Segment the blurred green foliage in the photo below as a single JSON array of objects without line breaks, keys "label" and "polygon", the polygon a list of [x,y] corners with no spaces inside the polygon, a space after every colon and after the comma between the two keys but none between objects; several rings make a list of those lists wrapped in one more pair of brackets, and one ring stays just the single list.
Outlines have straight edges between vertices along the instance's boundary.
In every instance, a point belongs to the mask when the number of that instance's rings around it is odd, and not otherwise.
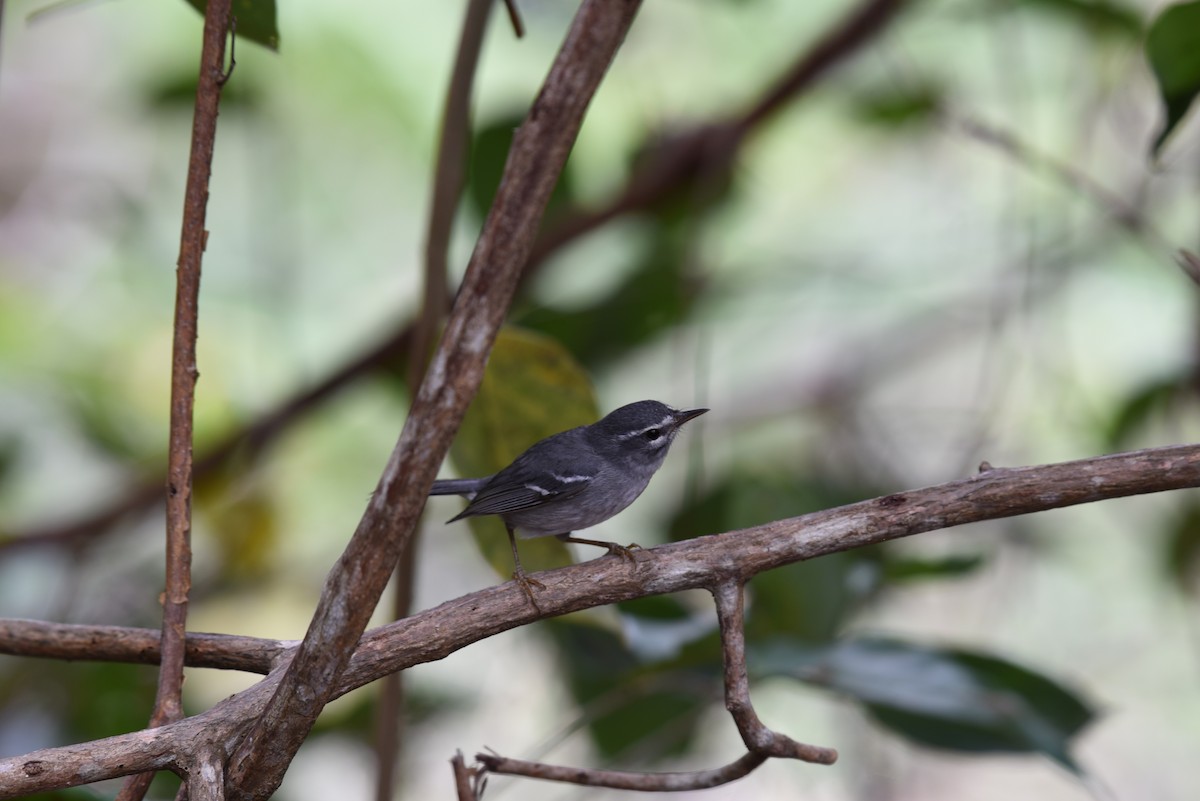
[{"label": "blurred green foliage", "polygon": [[[715,425],[702,460],[676,452],[650,503],[671,540],[759,525],[962,474],[961,466],[1001,452],[1015,464],[1188,438],[1195,402],[1191,289],[1154,254],[1088,186],[1109,187],[1173,241],[1193,234],[1194,193],[1149,173],[1128,187],[1141,151],[1141,55],[1152,65],[1168,116],[1154,146],[1179,136],[1199,85],[1197,2],[1169,6],[1146,28],[1139,10],[1114,2],[1026,0],[955,9],[914,6],[899,42],[851,64],[753,136],[732,170],[691,175],[661,202],[638,211],[609,242],[561,249],[516,303],[450,456],[459,475],[490,475],[539,438],[598,418],[600,397],[713,394]],[[200,407],[210,431],[238,426],[354,355],[356,343],[402,323],[415,269],[436,119],[458,8],[431,7],[393,24],[320,5],[290,8],[288,58],[245,49],[222,103],[255,114],[222,116],[203,309]],[[170,307],[169,273],[186,128],[181,113],[195,90],[175,39],[140,35],[104,46],[127,56],[135,100],[99,95],[93,106],[135,118],[114,139],[132,143],[119,154],[75,95],[59,128],[31,136],[37,146],[17,151],[19,127],[5,130],[0,177],[0,264],[18,276],[0,303],[1,382],[32,398],[0,420],[0,500],[21,508],[4,526],[82,510],[160,460],[165,431],[151,413],[164,388],[130,369],[143,344],[170,331],[138,316]],[[1111,607],[1154,580],[1195,597],[1200,559],[1200,505],[1186,495],[1131,523],[1113,514],[1120,537],[1144,524],[1154,579],[1124,552],[1074,545],[1056,517],[1057,550],[1012,570],[1012,549],[962,545],[952,552],[886,546],[838,554],[759,575],[748,585],[747,632],[754,678],[783,677],[859,705],[886,730],[912,743],[967,753],[1040,753],[1079,773],[1078,736],[1093,719],[1094,651],[1062,634],[1025,665],[968,647],[932,647],[885,612],[934,593],[1002,575],[996,606],[1012,612],[945,638],[1025,635],[1043,615],[1060,625],[1073,607],[1048,590],[1043,608],[1022,605],[1039,570],[1064,572],[1100,622],[1091,635],[1130,630],[1158,644],[1145,663],[1184,640],[1169,623]],[[265,451],[208,474],[195,488],[200,598],[236,591],[245,620],[262,614],[253,590],[320,586],[370,488],[339,494],[346,465],[382,463],[411,392],[400,383],[361,381],[317,414],[325,442],[305,418]],[[830,6],[742,3],[688,8],[646,4],[646,33],[633,32],[551,202],[544,228],[599,207],[631,176],[681,144],[663,132],[729,116],[774,81]],[[650,765],[700,744],[699,722],[721,701],[721,657],[711,605],[691,597],[652,597],[537,626],[572,704],[559,715],[588,735],[603,759]],[[142,727],[154,698],[152,668],[25,662],[0,678],[0,707],[30,697],[53,722],[52,737],[65,743]],[[531,42],[489,38],[463,209],[482,220],[495,194],[512,137],[558,38],[559,11],[530,10]],[[143,624],[120,591],[131,586],[152,608],[161,564],[146,538],[4,573],[7,603],[35,597],[53,617],[57,600],[36,598],[42,575],[77,575],[81,599],[64,614]],[[948,138],[941,111],[983,116],[1064,161],[1073,180],[1060,187],[1016,154]],[[864,352],[943,314],[954,335],[911,350],[887,375],[850,373]],[[478,702],[465,691],[412,684],[406,714],[414,729],[443,724]],[[371,739],[374,700],[365,692],[321,721],[313,736]],[[236,2],[238,35],[276,49],[280,40],[274,3]],[[513,568],[499,520],[469,521],[487,561],[503,579]],[[567,563],[566,546],[546,538],[519,543],[530,572]],[[562,305],[546,301],[537,283],[615,276]],[[827,361],[853,376],[854,390],[819,385]],[[460,230],[452,264],[465,263],[471,237]],[[120,530],[160,532],[159,524],[131,517]],[[54,259],[82,228],[89,246]],[[54,98],[1,106],[31,115]],[[1039,260],[1064,242],[1074,249],[1062,263]],[[1119,561],[1111,574],[1090,574],[1093,558]],[[1051,678],[1067,663],[1084,690]],[[0,91],[12,91],[9,42]],[[436,602],[443,576],[421,576]],[[1171,709],[1195,701],[1172,688]],[[1110,96],[1120,114],[1096,113]]]},{"label": "blurred green foliage", "polygon": [[1073,740],[1095,715],[1077,693],[1032,670],[1003,659],[963,650],[934,648],[900,640],[858,637],[823,646],[810,646],[782,640],[752,649],[751,665],[759,675],[785,675],[842,693],[863,704],[876,720],[900,736],[932,747],[966,752],[1041,752],[1073,772],[1082,772],[1070,752]]},{"label": "blurred green foliage", "polygon": [[1200,89],[1200,1],[1170,5],[1154,19],[1147,34],[1145,46],[1147,59],[1153,68],[1166,114],[1164,123],[1153,145],[1154,153],[1160,151],[1165,141],[1188,111]]}]

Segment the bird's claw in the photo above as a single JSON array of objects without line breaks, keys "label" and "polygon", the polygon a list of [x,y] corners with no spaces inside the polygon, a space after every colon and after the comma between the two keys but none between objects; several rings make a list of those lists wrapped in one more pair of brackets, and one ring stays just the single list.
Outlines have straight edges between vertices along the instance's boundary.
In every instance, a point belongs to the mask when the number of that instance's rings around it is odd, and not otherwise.
[{"label": "bird's claw", "polygon": [[642,546],[635,543],[631,543],[627,546],[623,546],[612,543],[608,543],[608,555],[616,555],[633,564],[637,562],[633,551],[643,550]]},{"label": "bird's claw", "polygon": [[533,589],[535,587],[541,590],[545,590],[545,585],[538,580],[530,577],[522,571],[512,573],[512,577],[518,584],[534,608],[540,613],[541,609],[536,600]]}]

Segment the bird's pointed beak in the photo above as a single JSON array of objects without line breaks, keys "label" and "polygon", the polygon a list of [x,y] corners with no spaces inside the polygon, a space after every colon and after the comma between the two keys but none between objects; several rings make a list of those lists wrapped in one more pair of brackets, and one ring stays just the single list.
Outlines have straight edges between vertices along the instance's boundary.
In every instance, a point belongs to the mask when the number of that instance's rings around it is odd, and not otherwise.
[{"label": "bird's pointed beak", "polygon": [[676,413],[676,426],[679,427],[691,420],[704,414],[710,410],[707,408],[694,408],[696,409],[681,410]]}]

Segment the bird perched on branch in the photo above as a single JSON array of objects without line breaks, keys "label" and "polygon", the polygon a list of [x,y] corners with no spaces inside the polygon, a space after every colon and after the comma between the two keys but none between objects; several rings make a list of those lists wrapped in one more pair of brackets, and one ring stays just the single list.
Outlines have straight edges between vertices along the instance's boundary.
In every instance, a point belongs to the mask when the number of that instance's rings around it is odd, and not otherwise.
[{"label": "bird perched on branch", "polygon": [[520,560],[513,531],[525,538],[556,536],[559,540],[603,547],[610,553],[633,559],[629,548],[607,542],[574,537],[572,532],[599,524],[625,509],[641,494],[664,461],[674,439],[684,424],[709,410],[704,408],[677,410],[657,401],[645,400],[620,407],[595,423],[567,430],[537,442],[499,472],[488,477],[435,480],[430,495],[463,495],[470,500],[466,508],[447,523],[474,516],[498,515],[507,529],[516,569],[513,576],[536,608],[532,587],[545,587],[525,574]]}]

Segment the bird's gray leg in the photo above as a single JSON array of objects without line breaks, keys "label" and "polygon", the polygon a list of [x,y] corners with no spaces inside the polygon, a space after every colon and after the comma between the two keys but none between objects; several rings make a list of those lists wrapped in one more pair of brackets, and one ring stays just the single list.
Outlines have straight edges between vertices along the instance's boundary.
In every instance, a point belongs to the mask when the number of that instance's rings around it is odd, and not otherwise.
[{"label": "bird's gray leg", "polygon": [[568,533],[556,535],[556,538],[563,542],[567,542],[590,545],[607,549],[609,555],[617,555],[633,563],[635,559],[633,551],[642,549],[640,545],[632,543],[628,546],[623,546],[608,542],[575,537],[569,531]]},{"label": "bird's gray leg", "polygon": [[520,560],[513,529],[511,526],[506,525],[506,529],[510,543],[516,569],[512,578],[516,580],[535,609],[541,611],[534,597],[533,588],[545,589],[544,584],[537,580],[528,577],[524,570]]}]

